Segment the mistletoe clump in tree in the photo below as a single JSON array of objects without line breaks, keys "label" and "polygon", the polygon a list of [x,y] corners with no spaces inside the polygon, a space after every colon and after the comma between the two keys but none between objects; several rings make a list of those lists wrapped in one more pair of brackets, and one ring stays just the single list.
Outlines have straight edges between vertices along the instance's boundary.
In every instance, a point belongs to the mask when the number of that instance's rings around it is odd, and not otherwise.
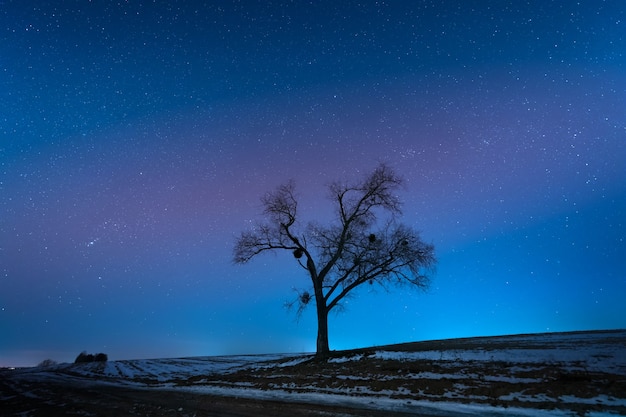
[{"label": "mistletoe clump in tree", "polygon": [[403,181],[388,165],[381,164],[371,173],[358,182],[351,184],[336,182],[329,185],[330,199],[335,209],[335,220],[326,226],[314,223],[302,224],[298,216],[298,205],[293,181],[288,182],[262,198],[266,222],[258,225],[251,231],[243,232],[237,240],[234,250],[234,262],[242,265],[263,252],[281,250],[290,251],[298,264],[308,273],[311,286],[309,290],[300,291],[297,301],[299,313],[311,302],[315,302],[318,324],[317,357],[326,357],[329,353],[328,330],[328,314],[350,293],[362,284],[378,284],[384,286],[395,284],[426,288],[429,282],[428,274],[433,268],[436,262],[433,245],[424,242],[417,231],[408,226],[398,222],[401,204],[396,194]]}]

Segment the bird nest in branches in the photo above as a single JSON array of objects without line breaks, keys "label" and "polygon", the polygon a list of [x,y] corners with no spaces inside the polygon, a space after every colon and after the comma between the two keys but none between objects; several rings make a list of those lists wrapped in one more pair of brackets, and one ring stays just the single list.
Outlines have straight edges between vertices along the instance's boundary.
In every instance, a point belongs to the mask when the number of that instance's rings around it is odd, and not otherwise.
[{"label": "bird nest in branches", "polygon": [[306,305],[311,301],[311,295],[309,292],[305,291],[300,294],[299,293],[299,298],[301,305],[305,306]]}]

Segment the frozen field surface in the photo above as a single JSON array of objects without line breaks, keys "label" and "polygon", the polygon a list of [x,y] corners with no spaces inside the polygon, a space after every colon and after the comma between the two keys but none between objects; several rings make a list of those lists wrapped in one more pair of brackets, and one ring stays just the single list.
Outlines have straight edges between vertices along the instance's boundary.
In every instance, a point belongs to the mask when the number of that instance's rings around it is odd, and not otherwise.
[{"label": "frozen field surface", "polygon": [[159,415],[202,416],[293,415],[394,416],[398,415],[439,416],[585,416],[593,417],[626,415],[626,330],[557,333],[429,341],[335,352],[327,359],[321,361],[310,354],[225,356],[167,359],[110,361],[105,363],[63,364],[51,367],[5,370],[0,373],[0,403],[8,415]]}]

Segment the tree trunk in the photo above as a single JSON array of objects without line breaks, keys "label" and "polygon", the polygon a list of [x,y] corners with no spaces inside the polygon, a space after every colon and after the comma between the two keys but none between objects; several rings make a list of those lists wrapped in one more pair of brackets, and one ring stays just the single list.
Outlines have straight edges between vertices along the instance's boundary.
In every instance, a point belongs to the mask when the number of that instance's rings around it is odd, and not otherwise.
[{"label": "tree trunk", "polygon": [[329,353],[328,330],[328,311],[322,296],[322,300],[316,300],[317,314],[318,327],[317,344],[317,349],[316,356],[319,358],[324,358],[328,357]]}]

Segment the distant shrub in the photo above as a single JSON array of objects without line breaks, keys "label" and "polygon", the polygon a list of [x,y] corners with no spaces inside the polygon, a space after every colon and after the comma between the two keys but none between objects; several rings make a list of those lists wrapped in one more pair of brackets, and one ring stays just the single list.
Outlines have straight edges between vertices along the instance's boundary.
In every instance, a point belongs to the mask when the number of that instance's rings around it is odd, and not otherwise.
[{"label": "distant shrub", "polygon": [[44,360],[38,364],[38,367],[48,367],[53,366],[57,364],[57,362],[51,359],[46,359]]},{"label": "distant shrub", "polygon": [[85,363],[92,362],[94,361],[94,357],[92,354],[88,354],[86,353],[88,352],[84,351],[77,356],[74,363]]},{"label": "distant shrub", "polygon": [[95,355],[93,354],[89,354],[85,351],[82,351],[76,358],[74,363],[78,363],[101,362],[105,362],[109,359],[107,355],[103,353],[99,353]]}]

